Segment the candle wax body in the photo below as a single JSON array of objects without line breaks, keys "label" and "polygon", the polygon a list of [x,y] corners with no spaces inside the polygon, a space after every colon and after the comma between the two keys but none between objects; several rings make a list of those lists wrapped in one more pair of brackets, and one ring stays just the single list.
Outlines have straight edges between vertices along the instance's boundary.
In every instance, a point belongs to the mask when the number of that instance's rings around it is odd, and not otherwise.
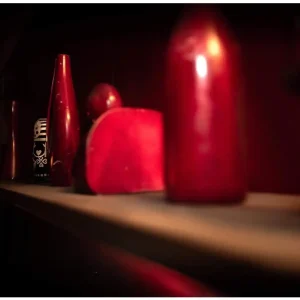
[{"label": "candle wax body", "polygon": [[219,16],[210,10],[195,11],[182,19],[171,38],[168,51],[166,79],[166,104],[164,113],[165,119],[165,176],[168,198],[173,201],[206,202],[231,202],[240,201],[245,196],[245,173],[239,135],[237,98],[239,89],[238,77],[239,59],[236,45]]}]

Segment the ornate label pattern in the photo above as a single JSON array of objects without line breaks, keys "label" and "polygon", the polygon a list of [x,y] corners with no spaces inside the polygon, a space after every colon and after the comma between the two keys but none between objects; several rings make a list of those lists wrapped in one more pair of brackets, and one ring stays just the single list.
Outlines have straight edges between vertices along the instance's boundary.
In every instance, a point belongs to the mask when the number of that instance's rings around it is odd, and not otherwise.
[{"label": "ornate label pattern", "polygon": [[34,135],[33,156],[33,162],[34,176],[37,177],[47,177],[48,175],[48,170],[47,149],[47,137],[46,133],[47,125],[47,119],[45,118],[40,118],[35,122],[34,129]]}]

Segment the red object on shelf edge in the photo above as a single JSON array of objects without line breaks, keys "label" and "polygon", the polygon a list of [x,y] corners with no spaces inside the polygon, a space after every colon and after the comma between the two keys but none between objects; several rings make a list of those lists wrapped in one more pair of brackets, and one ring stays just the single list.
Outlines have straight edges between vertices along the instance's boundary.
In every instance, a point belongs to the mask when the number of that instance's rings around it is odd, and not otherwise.
[{"label": "red object on shelf edge", "polygon": [[75,157],[79,142],[80,134],[79,122],[74,89],[72,79],[70,61],[70,57],[65,54],[59,54],[56,60],[48,108],[47,127],[47,132],[49,152],[50,162],[50,178],[52,185],[59,186],[67,186],[71,185],[72,176],[71,171],[74,157]]},{"label": "red object on shelf edge", "polygon": [[19,159],[18,152],[19,148],[18,137],[18,116],[19,112],[18,108],[19,106],[17,101],[14,100],[9,102],[9,109],[10,111],[8,115],[9,116],[8,125],[8,141],[4,156],[4,164],[1,176],[2,180],[13,180],[18,178],[20,165],[19,164]]},{"label": "red object on shelf edge", "polygon": [[110,272],[114,273],[128,285],[135,286],[135,296],[150,297],[148,296],[157,297],[219,297],[221,294],[217,291],[177,271],[147,259],[133,255],[129,253],[116,248],[111,247],[102,244],[102,245],[96,247],[98,251],[105,260]]},{"label": "red object on shelf edge", "polygon": [[149,191],[159,191],[164,189],[163,176],[163,134],[162,113],[148,109],[126,108],[116,108],[105,113],[99,117],[90,130],[85,141],[83,141],[77,153],[73,168],[74,184],[76,191],[81,192],[88,192],[106,194],[131,193]]},{"label": "red object on shelf edge", "polygon": [[223,20],[217,13],[210,8],[200,5],[191,7],[174,31],[170,41],[167,58],[166,89],[166,104],[164,112],[165,136],[165,154],[166,168],[165,175],[167,196],[171,201],[207,203],[216,202],[223,203],[240,201],[244,198],[246,190],[245,170],[239,134],[237,93],[240,88],[238,80],[239,74],[239,58],[238,49]]},{"label": "red object on shelf edge", "polygon": [[119,107],[123,106],[121,97],[115,87],[109,84],[105,83],[100,83],[94,87],[88,97],[86,105],[87,115],[92,121],[96,121],[99,116],[105,112],[110,109]]}]

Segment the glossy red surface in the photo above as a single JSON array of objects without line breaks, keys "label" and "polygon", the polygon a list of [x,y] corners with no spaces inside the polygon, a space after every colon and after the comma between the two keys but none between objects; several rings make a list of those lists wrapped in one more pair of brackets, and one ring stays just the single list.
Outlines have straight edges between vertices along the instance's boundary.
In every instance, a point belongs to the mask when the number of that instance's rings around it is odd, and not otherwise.
[{"label": "glossy red surface", "polygon": [[75,159],[77,160],[74,172],[75,178],[74,184],[78,189],[86,183],[92,193],[107,194],[132,193],[150,191],[159,191],[164,190],[163,169],[163,127],[162,114],[156,111],[147,109],[127,108],[118,108],[107,112],[98,118],[90,130],[85,145],[86,151],[81,148],[79,152],[82,156]]},{"label": "glossy red surface", "polygon": [[223,203],[239,201],[244,198],[246,186],[238,124],[238,108],[237,97],[239,93],[239,57],[238,48],[220,16],[210,9],[196,7],[186,14],[174,31],[170,41],[167,60],[166,85],[167,93],[165,109],[165,148],[167,197],[174,201],[209,202],[219,202]]},{"label": "glossy red surface", "polygon": [[19,153],[18,132],[18,122],[19,106],[17,101],[13,100],[9,104],[8,123],[7,121],[8,127],[8,143],[6,148],[5,155],[4,164],[1,178],[5,180],[10,180],[17,179],[19,174],[20,165],[19,164]]},{"label": "glossy red surface", "polygon": [[91,92],[88,97],[86,105],[87,115],[90,119],[94,121],[102,114],[108,110],[114,108],[123,106],[122,100],[118,92],[115,87],[109,84],[103,83],[99,83],[101,84],[96,85]]},{"label": "glossy red surface", "polygon": [[62,186],[67,186],[71,185],[72,176],[71,175],[72,164],[76,153],[79,141],[80,133],[78,114],[71,73],[70,56],[63,54],[59,54],[56,61],[48,109],[48,126],[47,130],[50,160],[50,179],[53,185]]}]

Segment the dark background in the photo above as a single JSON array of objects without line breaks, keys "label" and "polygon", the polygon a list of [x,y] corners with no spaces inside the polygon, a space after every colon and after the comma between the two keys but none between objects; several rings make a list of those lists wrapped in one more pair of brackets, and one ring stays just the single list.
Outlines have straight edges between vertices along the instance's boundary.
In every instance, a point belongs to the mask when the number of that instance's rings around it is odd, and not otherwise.
[{"label": "dark background", "polygon": [[[50,4],[6,5],[2,4],[0,11],[0,36],[2,47],[0,55],[1,89],[1,106],[13,99],[17,99],[22,107],[20,119],[21,177],[28,178],[31,172],[32,131],[35,120],[46,115],[55,58],[58,53],[65,53],[71,56],[73,80],[81,117],[81,126],[85,124],[84,102],[88,94],[96,83],[105,82],[113,84],[119,91],[126,106],[147,107],[161,110],[163,101],[164,59],[169,36],[184,7],[184,4]],[[245,135],[250,189],[256,191],[300,193],[300,141],[299,136],[300,118],[300,106],[297,76],[289,76],[298,73],[297,65],[299,61],[300,50],[299,27],[299,5],[270,4],[266,5],[248,4],[223,4],[217,6],[222,11],[235,34],[241,48],[242,58],[244,96],[242,100],[245,113]]]}]

